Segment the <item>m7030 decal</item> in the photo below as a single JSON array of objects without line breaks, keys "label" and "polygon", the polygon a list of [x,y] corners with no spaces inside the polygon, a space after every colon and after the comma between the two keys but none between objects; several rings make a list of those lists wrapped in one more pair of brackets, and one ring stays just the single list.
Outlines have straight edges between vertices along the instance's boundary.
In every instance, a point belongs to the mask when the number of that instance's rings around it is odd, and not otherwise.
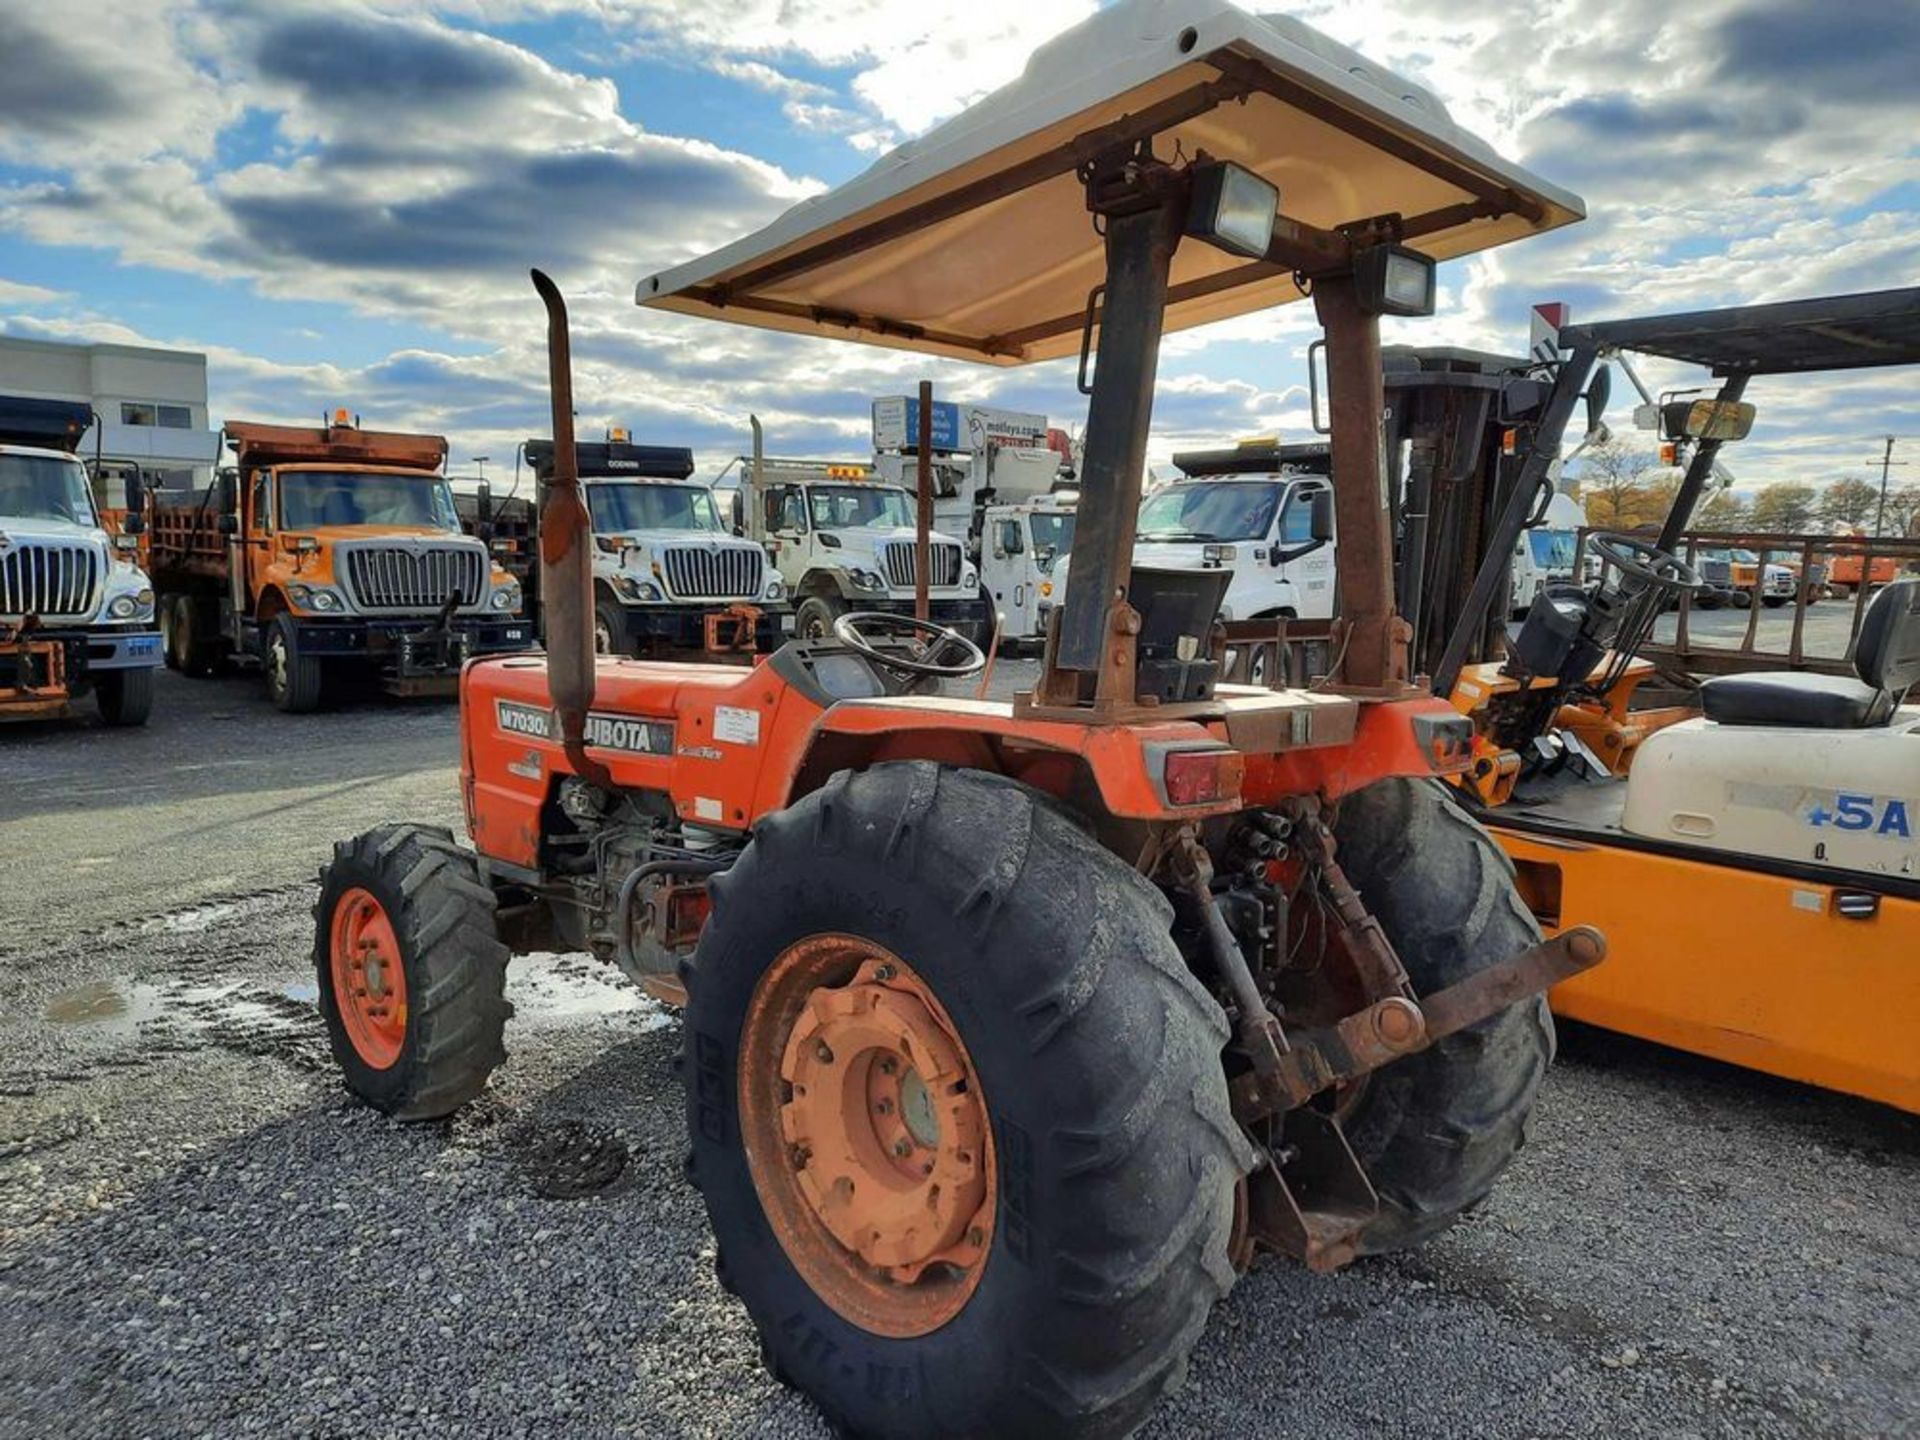
[{"label": "m7030 decal", "polygon": [[[585,729],[585,740],[588,747],[625,753],[670,755],[673,751],[674,729],[670,722],[639,719],[603,712],[588,712]],[[500,699],[496,703],[496,720],[501,733],[553,741],[559,737],[559,727],[554,712],[548,708]]]}]

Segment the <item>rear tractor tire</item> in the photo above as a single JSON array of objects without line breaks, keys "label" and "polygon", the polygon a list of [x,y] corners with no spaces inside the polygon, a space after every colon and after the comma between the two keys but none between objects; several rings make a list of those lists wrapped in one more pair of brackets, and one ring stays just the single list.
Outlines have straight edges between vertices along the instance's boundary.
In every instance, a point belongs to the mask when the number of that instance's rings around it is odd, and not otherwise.
[{"label": "rear tractor tire", "polygon": [[[1421,1245],[1479,1203],[1524,1144],[1531,1109],[1556,1047],[1547,999],[1538,994],[1371,1074],[1341,1116],[1347,1138],[1379,1194],[1381,1210],[1361,1237],[1361,1254],[1377,1254]],[[1435,781],[1382,780],[1342,801],[1335,828],[1340,864],[1387,934],[1419,995],[1431,994],[1540,943],[1541,931],[1515,890],[1512,863],[1492,838]]]},{"label": "rear tractor tire", "polygon": [[100,672],[94,679],[96,702],[104,724],[113,727],[145,726],[152,708],[155,687],[154,672],[149,668],[131,668]]},{"label": "rear tractor tire", "polygon": [[1042,795],[998,776],[910,761],[845,775],[761,823],[741,860],[711,884],[713,912],[690,967],[683,1061],[692,1149],[688,1169],[712,1221],[720,1280],[746,1304],[773,1374],[809,1393],[842,1434],[894,1438],[1124,1435],[1180,1381],[1212,1305],[1234,1282],[1228,1251],[1236,1185],[1255,1157],[1232,1119],[1220,1057],[1226,1018],[1181,962],[1165,898]]},{"label": "rear tractor tire", "polygon": [[508,949],[495,934],[495,894],[482,880],[474,857],[437,826],[386,825],[335,846],[333,859],[322,873],[314,952],[321,1014],[348,1090],[374,1108],[402,1120],[431,1120],[451,1113],[479,1093],[504,1057],[503,1030],[512,1009],[503,996]]}]

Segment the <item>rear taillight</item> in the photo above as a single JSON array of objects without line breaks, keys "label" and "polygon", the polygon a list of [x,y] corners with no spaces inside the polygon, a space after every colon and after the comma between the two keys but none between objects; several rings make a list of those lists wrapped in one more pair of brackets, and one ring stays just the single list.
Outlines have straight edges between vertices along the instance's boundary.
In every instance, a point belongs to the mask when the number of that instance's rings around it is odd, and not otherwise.
[{"label": "rear taillight", "polygon": [[1176,806],[1200,805],[1237,797],[1244,772],[1244,759],[1238,751],[1222,750],[1172,751],[1165,756],[1163,774],[1164,789],[1169,804]]}]

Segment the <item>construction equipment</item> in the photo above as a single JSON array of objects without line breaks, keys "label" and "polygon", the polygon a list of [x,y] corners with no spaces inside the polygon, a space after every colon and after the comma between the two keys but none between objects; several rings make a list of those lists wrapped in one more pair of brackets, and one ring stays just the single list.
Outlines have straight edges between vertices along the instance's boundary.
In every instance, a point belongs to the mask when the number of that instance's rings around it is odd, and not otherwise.
[{"label": "construction equipment", "polygon": [[[1437,688],[1475,721],[1474,758],[1464,785],[1486,809],[1485,821],[1516,863],[1521,891],[1546,930],[1585,923],[1604,927],[1615,955],[1605,969],[1570,979],[1552,993],[1557,1012],[1702,1054],[1920,1111],[1920,978],[1911,966],[1920,938],[1920,711],[1898,700],[1920,677],[1920,581],[1904,580],[1858,598],[1848,656],[1820,659],[1803,654],[1804,597],[1787,648],[1773,660],[1753,655],[1756,606],[1744,652],[1708,651],[1688,641],[1687,613],[1709,588],[1691,562],[1704,538],[1686,530],[1721,447],[1745,436],[1755,411],[1743,398],[1751,379],[1920,363],[1920,288],[1566,327],[1553,361],[1509,381],[1526,387],[1539,419],[1513,449],[1517,471],[1481,550],[1472,599],[1482,602],[1503,587],[1499,572],[1597,363],[1643,353],[1709,369],[1720,381],[1717,393],[1660,406],[1662,428],[1692,455],[1658,536],[1588,535],[1602,572],[1596,581],[1546,588],[1513,638],[1491,641],[1473,603],[1456,614],[1444,652],[1427,657]],[[1743,580],[1757,599],[1800,588],[1818,541],[1764,536]],[[1637,693],[1653,671],[1643,652],[1721,672],[1698,687],[1698,705],[1639,706]],[[1655,622],[1678,608],[1676,641],[1654,643]],[[1799,572],[1764,558],[1806,551]]]},{"label": "construction equipment", "polygon": [[[463,781],[475,853],[440,831],[396,823],[339,846],[321,884],[315,956],[332,1044],[354,1093],[400,1117],[441,1116],[478,1092],[502,1055],[504,962],[512,950],[590,948],[684,1011],[682,1051],[693,1179],[713,1224],[717,1271],[758,1325],[768,1363],[850,1434],[896,1436],[1122,1435],[1177,1383],[1212,1304],[1263,1249],[1321,1268],[1426,1241],[1486,1194],[1515,1151],[1553,1048],[1543,988],[1601,959],[1594,931],[1543,942],[1497,850],[1435,781],[1466,763],[1467,721],[1413,682],[1394,602],[1381,469],[1380,315],[1432,309],[1433,261],[1576,220],[1580,202],[1504,162],[1451,123],[1433,97],[1301,26],[1201,0],[1108,9],[1041,50],[1015,84],[740,243],[640,284],[642,301],[729,319],[1009,363],[1084,349],[1093,370],[1071,575],[1038,685],[1007,703],[941,696],[927,682],[977,675],[986,657],[952,628],[895,614],[845,613],[825,639],[797,639],[751,671],[593,658],[588,530],[574,471],[565,308],[545,276],[557,459],[542,518],[548,655],[471,665],[463,682]],[[1130,563],[1162,331],[1299,298],[1308,288],[1327,335],[1344,594],[1333,672],[1315,690],[1220,685],[1219,575]]]},{"label": "construction equipment", "polygon": [[[771,651],[794,626],[783,583],[760,545],[734,536],[724,522],[711,487],[693,480],[694,460],[690,449],[610,441],[577,444],[576,473],[582,481],[594,536],[594,645],[598,654],[744,656]],[[552,441],[528,439],[524,452],[541,489],[549,482],[555,465]]]},{"label": "construction equipment", "polygon": [[25,397],[0,397],[0,720],[55,717],[91,692],[107,725],[144,725],[153,702],[153,671],[162,662],[153,588],[139,565],[141,487],[137,472],[125,479],[132,515],[109,528],[97,507],[87,471],[75,452],[95,417],[87,404]]},{"label": "construction equipment", "polygon": [[476,539],[461,534],[454,499],[442,471],[448,447],[442,437],[362,430],[342,409],[320,429],[227,421],[224,436],[237,464],[195,497],[153,504],[151,549],[169,665],[193,677],[213,674],[229,657],[259,664],[275,706],[292,714],[319,707],[330,667],[358,666],[376,671],[390,694],[452,693],[462,663],[475,656],[526,651],[534,644],[533,625],[521,615],[521,588]]}]

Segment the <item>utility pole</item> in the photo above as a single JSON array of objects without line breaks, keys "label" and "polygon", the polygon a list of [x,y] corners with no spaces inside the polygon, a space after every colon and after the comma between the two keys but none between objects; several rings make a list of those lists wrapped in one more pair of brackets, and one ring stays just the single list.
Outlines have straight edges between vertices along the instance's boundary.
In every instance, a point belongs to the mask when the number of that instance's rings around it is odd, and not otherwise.
[{"label": "utility pole", "polygon": [[1877,537],[1884,533],[1886,507],[1888,495],[1890,470],[1897,464],[1903,467],[1911,462],[1893,462],[1891,458],[1897,436],[1890,434],[1884,437],[1883,455],[1881,461],[1882,476],[1877,513],[1873,534]]}]

